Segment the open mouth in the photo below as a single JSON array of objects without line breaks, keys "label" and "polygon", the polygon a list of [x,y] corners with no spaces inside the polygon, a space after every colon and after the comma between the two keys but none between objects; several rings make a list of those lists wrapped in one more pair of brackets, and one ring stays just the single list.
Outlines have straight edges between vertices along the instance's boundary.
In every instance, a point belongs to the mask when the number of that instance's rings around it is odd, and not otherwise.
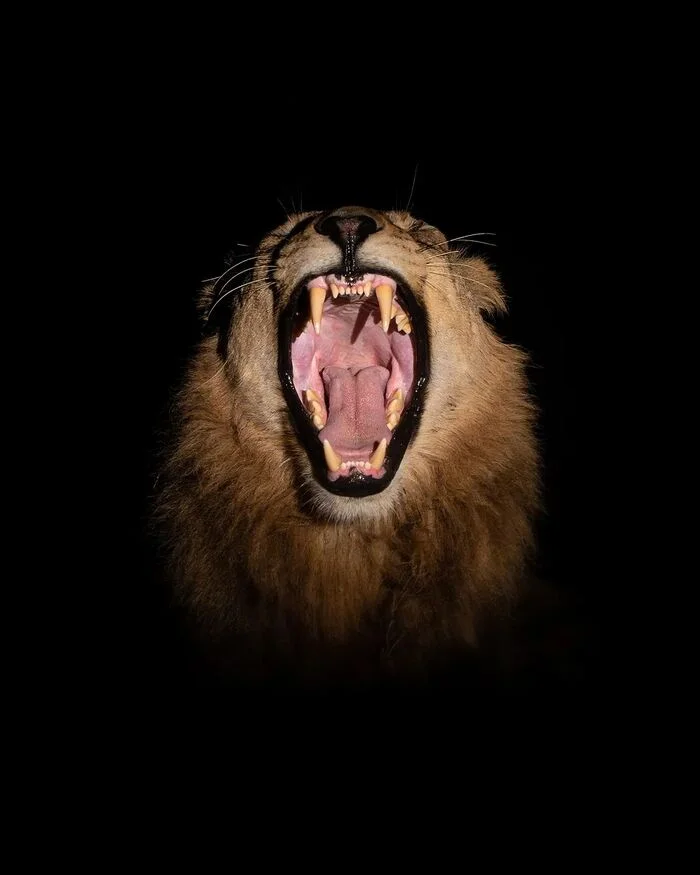
[{"label": "open mouth", "polygon": [[424,314],[407,285],[400,278],[377,272],[367,272],[349,282],[341,274],[333,273],[310,277],[302,283],[283,314],[280,326],[279,370],[282,384],[296,430],[315,468],[316,475],[325,488],[337,494],[360,496],[379,492],[388,486],[399,466],[419,421],[428,371],[427,333]]}]

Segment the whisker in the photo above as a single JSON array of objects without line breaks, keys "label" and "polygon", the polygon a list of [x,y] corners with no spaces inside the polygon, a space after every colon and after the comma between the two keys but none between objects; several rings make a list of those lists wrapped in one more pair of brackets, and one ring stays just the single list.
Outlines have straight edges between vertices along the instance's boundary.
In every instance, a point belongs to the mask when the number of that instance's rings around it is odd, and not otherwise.
[{"label": "whisker", "polygon": [[[219,294],[225,292],[228,288],[231,281],[236,278],[243,275],[248,274],[253,270],[253,266],[249,266],[227,278],[219,291]],[[223,274],[217,281],[221,279],[225,275]]]},{"label": "whisker", "polygon": [[231,356],[227,356],[224,360],[222,364],[212,376],[197,386],[198,389],[201,389],[217,377],[222,371],[226,366]]},{"label": "whisker", "polygon": [[[471,232],[465,235],[461,235],[450,239],[455,240],[466,239],[479,236],[497,236],[497,232]],[[449,240],[446,242],[450,242]]]},{"label": "whisker", "polygon": [[283,211],[287,217],[287,219],[291,221],[291,217],[285,206],[280,198],[276,198],[277,201],[281,207]]},{"label": "whisker", "polygon": [[[498,292],[499,290],[470,276],[455,271],[453,274],[442,274],[435,272],[437,276],[449,279],[455,278],[455,276],[465,280],[482,286],[487,289],[494,292]],[[426,278],[426,284],[429,282]]]},{"label": "whisker", "polygon": [[426,245],[423,250],[440,246],[447,245],[453,242],[460,241],[466,241],[478,243],[482,243],[484,245],[497,245],[483,241],[479,241],[472,238],[483,236],[497,236],[496,232],[474,232],[471,234],[463,235],[448,239],[442,242]]},{"label": "whisker", "polygon": [[419,165],[417,161],[414,172],[412,184],[406,208],[406,212],[410,211],[416,182],[418,169]]},{"label": "whisker", "polygon": [[210,318],[213,311],[218,304],[226,297],[236,291],[247,286],[257,283],[264,282],[260,279],[256,279],[248,282],[243,283],[233,288],[229,289],[216,300],[208,312],[207,319]]},{"label": "whisker", "polygon": [[[451,249],[453,250],[447,250],[443,252],[435,252],[431,254],[437,259],[441,259],[448,258],[456,252],[462,250],[457,250]],[[418,251],[423,251],[422,249]]]},{"label": "whisker", "polygon": [[238,261],[235,264],[231,265],[217,277],[212,278],[209,280],[203,280],[203,282],[216,281],[220,280],[225,276],[227,272],[235,270],[238,267],[243,264],[254,260],[259,257],[258,254],[254,255]]}]

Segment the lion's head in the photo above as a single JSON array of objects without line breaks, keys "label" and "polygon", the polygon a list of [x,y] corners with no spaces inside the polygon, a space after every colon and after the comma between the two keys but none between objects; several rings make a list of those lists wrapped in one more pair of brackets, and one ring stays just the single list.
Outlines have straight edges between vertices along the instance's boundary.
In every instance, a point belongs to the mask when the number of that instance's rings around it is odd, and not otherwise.
[{"label": "lion's head", "polygon": [[[260,451],[271,453],[285,432],[284,446],[289,448],[288,426],[291,421],[298,448],[292,447],[293,461],[313,497],[314,508],[326,517],[341,520],[395,513],[406,493],[423,496],[426,473],[450,480],[461,475],[461,433],[470,422],[477,429],[494,363],[494,338],[481,313],[504,308],[498,280],[480,259],[460,257],[437,229],[403,212],[382,213],[368,208],[346,207],[329,212],[295,216],[265,239],[253,264],[232,266],[207,292],[205,303],[209,320],[228,331],[220,350],[237,388],[237,400],[270,436],[267,449],[263,440]],[[229,312],[235,310],[235,320],[217,319],[217,310]],[[280,409],[280,390],[288,410]],[[520,363],[509,349],[516,371]]]},{"label": "lion's head", "polygon": [[305,651],[303,642],[343,644],[344,652],[385,653],[414,662],[442,650],[478,642],[480,617],[510,602],[532,543],[532,515],[537,505],[538,479],[533,413],[524,375],[525,355],[500,340],[484,315],[505,308],[498,278],[484,261],[454,248],[439,230],[405,213],[346,206],[330,212],[298,214],[266,237],[253,257],[238,262],[205,289],[201,302],[209,330],[197,353],[177,406],[176,436],[164,472],[160,516],[167,524],[172,566],[180,593],[208,630],[230,629],[276,649]]}]

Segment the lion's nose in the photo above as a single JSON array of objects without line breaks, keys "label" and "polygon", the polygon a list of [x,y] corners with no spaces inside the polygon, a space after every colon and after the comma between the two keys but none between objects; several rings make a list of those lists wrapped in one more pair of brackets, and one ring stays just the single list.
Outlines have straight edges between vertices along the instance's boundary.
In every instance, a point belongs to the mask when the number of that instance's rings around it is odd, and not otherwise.
[{"label": "lion's nose", "polygon": [[371,216],[345,208],[341,208],[323,217],[315,223],[315,227],[318,233],[327,236],[343,250],[345,250],[349,242],[357,248],[369,235],[379,231],[378,224]]}]

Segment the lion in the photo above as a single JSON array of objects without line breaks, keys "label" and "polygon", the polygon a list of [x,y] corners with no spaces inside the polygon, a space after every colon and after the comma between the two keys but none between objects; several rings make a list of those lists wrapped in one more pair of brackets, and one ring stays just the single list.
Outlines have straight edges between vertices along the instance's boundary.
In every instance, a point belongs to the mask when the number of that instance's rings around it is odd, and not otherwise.
[{"label": "lion", "polygon": [[186,610],[210,675],[236,682],[297,688],[361,687],[379,684],[428,685],[507,672],[512,660],[510,633],[534,554],[534,523],[540,508],[540,462],[535,432],[536,410],[526,379],[527,354],[500,339],[489,320],[506,309],[499,277],[483,259],[453,246],[439,229],[405,212],[349,206],[326,211],[298,213],[264,238],[253,256],[237,263],[205,287],[200,301],[206,329],[173,406],[173,432],[165,454],[157,512],[173,592]]}]

